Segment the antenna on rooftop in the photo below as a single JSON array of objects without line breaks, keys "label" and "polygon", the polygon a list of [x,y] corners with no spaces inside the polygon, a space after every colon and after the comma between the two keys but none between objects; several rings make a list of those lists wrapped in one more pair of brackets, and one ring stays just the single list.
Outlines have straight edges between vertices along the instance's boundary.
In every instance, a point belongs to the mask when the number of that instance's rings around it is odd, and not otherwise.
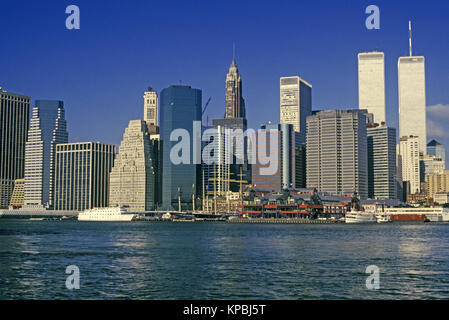
[{"label": "antenna on rooftop", "polygon": [[409,51],[411,57],[412,55],[412,31],[411,22],[409,19]]}]

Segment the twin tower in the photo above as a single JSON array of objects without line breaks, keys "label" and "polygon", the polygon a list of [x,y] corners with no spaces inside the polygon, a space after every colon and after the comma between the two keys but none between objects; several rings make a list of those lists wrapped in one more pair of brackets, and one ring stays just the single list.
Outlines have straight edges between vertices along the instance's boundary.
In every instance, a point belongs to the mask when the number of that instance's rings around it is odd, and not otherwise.
[{"label": "twin tower", "polygon": [[[427,134],[426,133],[426,99],[425,76],[425,60],[424,56],[413,56],[411,42],[411,23],[409,23],[409,56],[399,57],[398,62],[398,91],[399,113],[399,134],[400,138],[413,136],[418,138],[420,152],[426,153]],[[358,75],[359,97],[359,108],[367,110],[374,115],[374,121],[379,124],[386,123],[385,75],[385,57],[383,52],[367,52],[358,54]]]}]

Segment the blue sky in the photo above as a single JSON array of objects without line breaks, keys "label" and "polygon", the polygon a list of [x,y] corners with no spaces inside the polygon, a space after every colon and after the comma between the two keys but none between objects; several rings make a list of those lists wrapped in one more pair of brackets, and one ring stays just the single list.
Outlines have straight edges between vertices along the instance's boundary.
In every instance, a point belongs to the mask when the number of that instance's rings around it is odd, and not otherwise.
[{"label": "blue sky", "polygon": [[[172,84],[184,83],[203,90],[203,102],[212,97],[207,113],[210,119],[224,116],[224,78],[232,59],[232,46],[235,41],[237,61],[243,80],[243,92],[246,102],[249,125],[256,128],[269,120],[279,122],[279,76],[299,75],[313,85],[313,109],[346,108],[357,108],[357,53],[377,49],[386,53],[386,88],[388,125],[397,127],[397,58],[408,54],[408,20],[412,18],[414,54],[426,56],[427,99],[429,124],[429,138],[436,137],[449,149],[448,121],[449,117],[449,1],[269,1],[159,1],[137,0],[123,1],[113,0],[103,1],[95,0],[47,1],[0,0],[0,64],[0,85],[9,91],[29,95],[34,99],[62,99],[65,103],[70,141],[97,141],[118,144],[129,120],[142,118],[143,92],[150,85],[158,91]],[[71,4],[79,5],[81,13],[81,30],[67,30],[65,26],[65,7]],[[380,30],[367,30],[365,26],[365,9],[370,3],[380,7]]]}]

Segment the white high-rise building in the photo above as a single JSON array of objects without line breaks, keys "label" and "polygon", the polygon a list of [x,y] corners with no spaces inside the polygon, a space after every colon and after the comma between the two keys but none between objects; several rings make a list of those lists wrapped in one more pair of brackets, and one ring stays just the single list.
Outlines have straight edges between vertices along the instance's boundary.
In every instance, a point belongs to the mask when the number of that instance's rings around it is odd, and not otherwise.
[{"label": "white high-rise building", "polygon": [[149,87],[147,91],[145,92],[143,97],[144,99],[144,120],[149,124],[158,126],[158,97],[157,92],[150,87]]},{"label": "white high-rise building", "polygon": [[112,170],[110,174],[109,189],[109,206],[127,206],[129,212],[141,212],[154,209],[155,203],[155,182],[154,157],[147,125],[143,120],[131,120],[123,135],[123,139],[120,145],[118,155],[116,156]]},{"label": "white high-rise building", "polygon": [[295,132],[301,132],[305,139],[306,119],[312,112],[312,85],[307,82],[298,76],[293,76],[289,77],[280,77],[280,124],[292,124]]},{"label": "white high-rise building", "polygon": [[401,161],[402,177],[402,181],[407,182],[409,186],[408,189],[408,193],[411,194],[420,193],[420,166],[419,137],[415,136],[405,136],[400,138],[399,153]]},{"label": "white high-rise building", "polygon": [[382,122],[386,122],[385,91],[385,73],[384,52],[365,52],[358,54],[358,75],[359,109],[365,109],[374,115],[374,122],[381,124]]},{"label": "white high-rise building", "polygon": [[413,135],[418,137],[419,141],[419,151],[425,154],[427,141],[426,132],[426,99],[425,76],[425,60],[424,56],[412,56],[411,41],[411,25],[409,25],[410,35],[410,56],[406,57],[400,57],[398,61],[398,87],[399,109],[399,131],[400,137]]},{"label": "white high-rise building", "polygon": [[[226,139],[226,132],[227,128],[221,125],[215,127],[216,131],[206,131],[205,136],[207,140],[207,144],[204,152],[213,149],[213,164],[208,164],[203,162],[202,166],[204,177],[205,190],[206,194],[213,194],[214,189],[218,196],[225,195],[230,191],[230,184],[229,180],[235,178],[231,173],[231,169],[230,165],[232,160],[232,156],[228,149],[229,149],[230,143],[229,139]],[[213,126],[208,129],[214,128]]]},{"label": "white high-rise building", "polygon": [[30,208],[41,209],[52,208],[53,204],[54,190],[54,180],[56,149],[57,144],[68,142],[68,133],[66,127],[66,121],[64,115],[63,101],[47,100],[36,100],[36,105],[33,109],[28,138],[25,149],[25,180],[24,203],[24,208]]}]

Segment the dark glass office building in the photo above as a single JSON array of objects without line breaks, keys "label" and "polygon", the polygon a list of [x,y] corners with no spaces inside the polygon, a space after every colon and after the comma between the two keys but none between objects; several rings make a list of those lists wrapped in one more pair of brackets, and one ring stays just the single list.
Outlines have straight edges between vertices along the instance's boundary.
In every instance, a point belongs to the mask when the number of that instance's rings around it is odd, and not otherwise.
[{"label": "dark glass office building", "polygon": [[[199,121],[199,133],[201,136],[201,119],[202,91],[198,89],[193,89],[189,86],[174,85],[162,90],[160,97],[161,128],[160,129],[162,145],[163,162],[162,175],[162,203],[163,209],[172,210],[178,210],[178,193],[180,196],[182,210],[188,210],[192,209],[192,193],[194,192],[195,199],[201,197],[200,193],[201,189],[201,139],[199,142],[199,146],[194,143],[194,121]],[[170,141],[170,135],[177,129],[184,129],[189,133],[188,140],[190,151],[189,163],[174,164],[171,158],[170,154],[173,147],[178,144],[181,139],[177,141]],[[197,156],[199,147],[199,163],[194,164],[194,149]]]}]

